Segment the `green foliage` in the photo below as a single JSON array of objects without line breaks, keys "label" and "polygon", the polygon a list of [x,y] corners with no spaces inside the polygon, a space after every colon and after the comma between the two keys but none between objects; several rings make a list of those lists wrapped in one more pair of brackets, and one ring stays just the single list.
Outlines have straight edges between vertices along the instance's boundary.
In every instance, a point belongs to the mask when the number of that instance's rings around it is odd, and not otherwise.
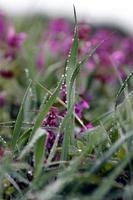
[{"label": "green foliage", "polygon": [[[27,76],[26,83],[32,78],[21,103],[17,117],[15,121],[0,122],[1,133],[0,136],[0,199],[11,199],[15,200],[19,199],[44,200],[82,200],[102,200],[107,199],[111,200],[124,199],[133,199],[132,185],[133,151],[133,96],[133,92],[127,92],[122,102],[118,105],[118,99],[125,89],[132,77],[133,73],[128,76],[119,89],[116,96],[116,101],[114,101],[114,96],[110,87],[103,86],[99,83],[91,84],[90,92],[94,91],[94,99],[90,105],[91,109],[85,113],[83,121],[75,114],[74,106],[78,101],[80,95],[75,83],[80,84],[79,77],[77,76],[87,61],[104,42],[104,40],[90,51],[79,63],[78,58],[78,34],[76,13],[74,7],[75,26],[73,43],[71,51],[67,59],[67,63],[65,69],[65,74],[61,75],[64,62],[56,62],[55,65],[50,65],[46,70],[44,74],[36,74],[35,66],[33,66],[33,50],[27,42],[27,55],[29,62],[30,69]],[[42,127],[43,121],[47,116],[53,105],[58,107],[59,111],[62,107],[67,110],[65,117],[59,116],[59,127]],[[46,147],[49,132],[54,130],[55,134],[55,139],[49,152]],[[67,90],[67,102],[63,102],[59,96],[62,84],[66,84]],[[95,73],[95,69],[88,77],[88,83],[92,83]],[[84,123],[91,120],[94,128],[87,129]],[[32,36],[32,31],[37,29],[34,24],[30,33]],[[59,80],[55,89],[55,80]],[[63,136],[63,141],[60,142],[60,136]],[[58,74],[55,73],[56,69],[60,70]],[[39,37],[39,33],[33,38]],[[51,88],[49,83],[53,83]],[[83,131],[79,133],[82,127]]]}]

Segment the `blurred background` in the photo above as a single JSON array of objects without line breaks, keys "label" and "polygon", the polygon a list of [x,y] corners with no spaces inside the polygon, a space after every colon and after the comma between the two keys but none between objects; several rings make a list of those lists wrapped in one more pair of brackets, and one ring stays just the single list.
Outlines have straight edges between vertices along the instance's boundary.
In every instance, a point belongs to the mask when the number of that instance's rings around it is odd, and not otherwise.
[{"label": "blurred background", "polygon": [[110,0],[112,1],[104,0],[66,0],[68,1],[62,0],[48,0],[50,1],[42,0],[0,0],[0,8],[8,13],[15,15],[16,14],[23,15],[27,14],[40,13],[40,12],[48,16],[69,17],[73,18],[73,9],[72,5],[74,4],[76,7],[79,20],[80,19],[84,19],[89,22],[102,23],[110,23],[116,25],[118,25],[131,32],[133,31],[132,20],[133,22],[133,11],[132,13],[133,1],[131,0]]}]

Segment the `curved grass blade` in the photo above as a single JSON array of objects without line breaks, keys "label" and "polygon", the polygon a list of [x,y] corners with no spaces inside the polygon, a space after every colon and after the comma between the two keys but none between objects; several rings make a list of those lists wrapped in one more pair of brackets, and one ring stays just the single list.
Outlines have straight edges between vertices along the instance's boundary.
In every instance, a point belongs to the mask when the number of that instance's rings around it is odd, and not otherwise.
[{"label": "curved grass blade", "polygon": [[125,80],[118,91],[116,95],[116,99],[115,108],[115,110],[118,104],[118,99],[119,97],[122,93],[128,84],[129,80],[131,79],[133,75],[133,70]]},{"label": "curved grass blade", "polygon": [[17,142],[17,148],[21,149],[20,148],[26,141],[28,141],[29,136],[30,138],[30,134],[32,130],[31,128],[27,130],[19,137],[19,138]]},{"label": "curved grass blade", "polygon": [[[38,129],[35,133],[33,137],[32,138],[24,148],[21,153],[19,157],[19,159],[21,159],[28,153],[30,153],[28,152],[32,149],[30,148],[33,148],[35,144],[39,139],[40,138],[45,135],[47,135],[47,132],[43,129]],[[44,146],[43,147],[44,149]]]},{"label": "curved grass blade", "polygon": [[50,97],[46,104],[42,104],[40,108],[40,111],[36,119],[31,135],[32,138],[38,128],[41,127],[42,122],[46,116],[49,111],[51,107],[55,101],[59,93],[60,88],[63,80],[65,78],[63,77],[62,77],[57,87],[53,93]]},{"label": "curved grass blade", "polygon": [[12,140],[11,141],[12,149],[15,150],[17,141],[20,135],[20,130],[23,122],[24,116],[24,105],[28,94],[32,84],[32,81],[30,81],[29,85],[26,91],[21,104],[18,115],[16,120],[15,125],[13,132]]},{"label": "curved grass blade", "polygon": [[[72,86],[73,84],[75,79],[76,79],[77,74],[79,73],[81,68],[84,64],[88,62],[88,61],[93,55],[100,46],[112,36],[113,33],[114,35],[114,31],[108,38],[106,38],[103,40],[98,44],[94,47],[93,47],[89,53],[87,53],[81,61],[77,63],[75,70],[74,70],[70,79],[70,92],[71,94]],[[95,69],[94,72],[95,74]]]},{"label": "curved grass blade", "polygon": [[[83,122],[74,111],[73,114],[77,122],[84,128],[85,128],[85,126]],[[50,95],[52,95],[52,92],[49,90],[39,82],[38,81],[34,81],[42,88]],[[57,101],[63,106],[66,108],[67,108],[66,102],[65,104],[59,97],[57,97]]]}]

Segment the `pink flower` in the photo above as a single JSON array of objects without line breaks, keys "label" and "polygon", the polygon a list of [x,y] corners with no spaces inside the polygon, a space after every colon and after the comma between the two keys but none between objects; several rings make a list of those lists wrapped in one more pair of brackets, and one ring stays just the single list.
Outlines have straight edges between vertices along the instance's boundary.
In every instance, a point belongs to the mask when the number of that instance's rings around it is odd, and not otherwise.
[{"label": "pink flower", "polygon": [[50,32],[54,34],[54,33],[58,33],[62,32],[67,33],[70,31],[70,26],[69,22],[65,20],[60,18],[61,19],[57,19],[50,21],[49,26],[48,28]]},{"label": "pink flower", "polygon": [[111,56],[112,60],[112,62],[113,62],[115,66],[119,66],[123,64],[124,64],[125,59],[125,55],[124,52],[123,52],[119,50],[115,51],[114,51]]}]

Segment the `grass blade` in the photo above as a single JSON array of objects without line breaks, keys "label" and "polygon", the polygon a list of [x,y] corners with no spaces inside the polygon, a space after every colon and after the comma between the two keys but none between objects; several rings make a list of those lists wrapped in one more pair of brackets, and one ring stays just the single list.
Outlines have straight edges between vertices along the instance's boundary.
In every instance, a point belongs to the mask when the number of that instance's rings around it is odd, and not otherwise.
[{"label": "grass blade", "polygon": [[[44,162],[45,152],[45,143],[47,136],[45,133],[44,135],[40,136],[40,137],[37,141],[35,145],[35,169],[34,173],[35,177],[38,177],[41,172]],[[44,130],[43,131],[44,133]]]},{"label": "grass blade", "polygon": [[15,150],[17,141],[19,137],[20,133],[20,131],[24,117],[24,106],[27,96],[29,92],[29,90],[31,87],[32,81],[30,81],[29,85],[26,91],[20,107],[18,115],[16,121],[15,126],[13,131],[13,135],[12,138],[11,143],[13,150]]},{"label": "grass blade", "polygon": [[47,135],[46,131],[43,129],[38,129],[35,133],[34,135],[30,141],[25,147],[22,151],[19,157],[19,159],[22,159],[31,149],[32,148],[33,148],[35,144],[39,139],[40,138],[45,135]]},{"label": "grass blade", "polygon": [[55,101],[59,93],[60,88],[63,80],[65,78],[63,77],[62,77],[57,87],[53,93],[50,97],[46,104],[42,104],[40,108],[41,108],[40,111],[40,112],[37,116],[33,129],[31,135],[32,138],[38,128],[41,127],[42,122],[46,116],[49,111],[51,107]]},{"label": "grass blade", "polygon": [[116,99],[115,108],[117,107],[118,101],[119,96],[120,96],[128,84],[129,80],[131,79],[133,75],[133,70],[125,80],[118,91],[116,95]]},{"label": "grass blade", "polygon": [[74,110],[75,98],[75,83],[74,81],[72,85],[71,82],[71,77],[75,69],[77,60],[78,50],[78,37],[77,22],[76,11],[74,6],[75,27],[74,32],[74,37],[72,47],[70,53],[68,57],[66,69],[66,76],[67,94],[67,106],[68,112],[64,119],[62,124],[62,128],[60,129],[63,129],[64,135],[63,143],[62,156],[61,156],[63,160],[67,160],[68,159],[68,155],[70,143],[71,141],[72,143],[73,137],[74,139],[73,134],[74,130],[75,118],[73,115]]}]

